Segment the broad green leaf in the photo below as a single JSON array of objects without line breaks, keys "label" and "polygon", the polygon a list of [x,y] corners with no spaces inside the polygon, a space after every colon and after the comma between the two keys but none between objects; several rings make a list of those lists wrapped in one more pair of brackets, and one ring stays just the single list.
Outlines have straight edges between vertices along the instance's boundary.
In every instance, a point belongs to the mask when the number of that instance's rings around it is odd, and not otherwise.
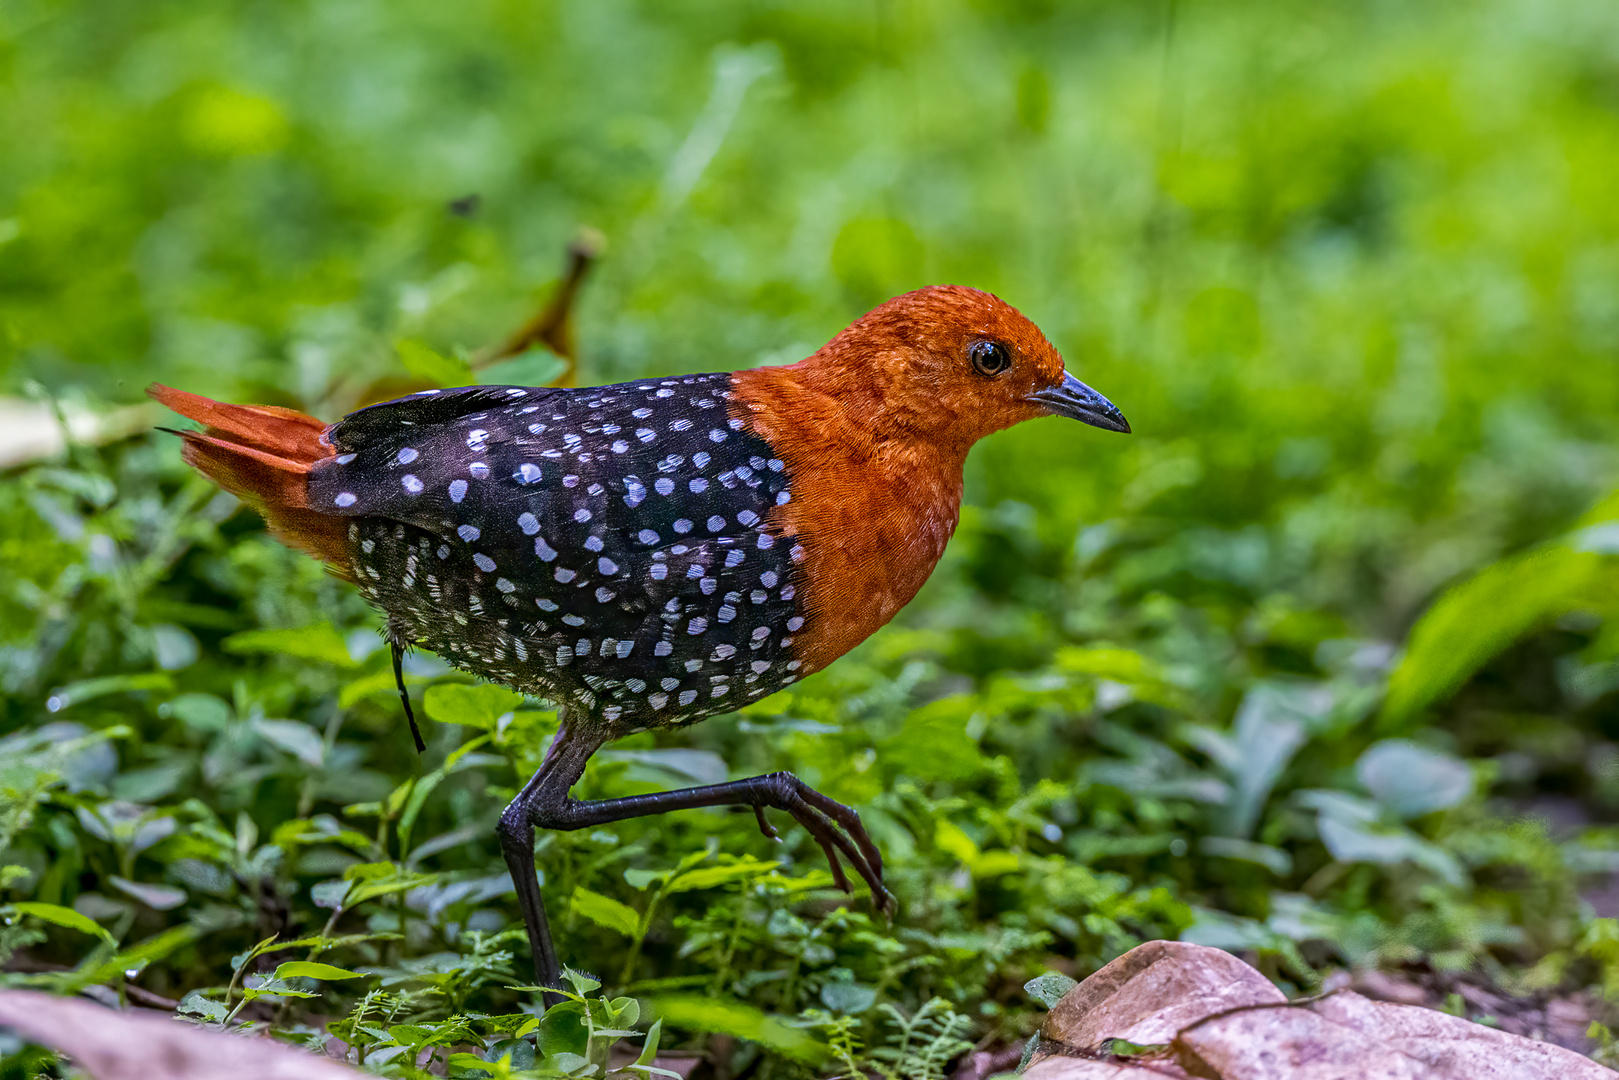
[{"label": "broad green leaf", "polygon": [[501,716],[518,708],[523,700],[521,694],[487,683],[469,684],[441,683],[429,688],[424,698],[424,707],[429,717],[437,721],[491,730]]},{"label": "broad green leaf", "polygon": [[615,930],[632,939],[639,935],[640,915],[635,910],[620,902],[582,887],[577,887],[570,898],[569,907],[571,912],[601,926]]},{"label": "broad green leaf", "polygon": [[302,844],[334,843],[362,854],[369,851],[374,839],[351,828],[343,828],[332,816],[321,814],[312,819],[295,819],[283,822],[277,825],[272,836],[272,843],[284,848]]},{"label": "broad green leaf", "polygon": [[74,991],[88,985],[107,982],[121,977],[124,972],[160,961],[176,951],[196,942],[204,932],[204,927],[195,923],[189,923],[168,929],[131,947],[92,967],[88,963],[64,977],[61,986],[65,991]]},{"label": "broad green leaf", "polygon": [[224,730],[229,725],[233,712],[231,706],[220,698],[210,694],[198,693],[185,693],[168,704],[173,716],[195,730],[211,734]]},{"label": "broad green leaf", "polygon": [[1232,837],[1218,836],[1204,836],[1198,841],[1197,850],[1205,855],[1235,859],[1260,865],[1279,876],[1285,876],[1291,872],[1293,865],[1292,857],[1286,850],[1272,846]]},{"label": "broad green leaf", "polygon": [[[339,693],[339,708],[348,709],[368,697],[375,695],[383,695],[397,699],[396,680],[390,667],[345,682]],[[422,677],[406,675],[405,680],[407,685],[418,684],[425,681]]]},{"label": "broad green leaf", "polygon": [[551,1059],[562,1053],[583,1053],[588,1051],[588,1029],[586,1023],[583,1003],[576,1000],[566,1000],[548,1008],[540,1019],[535,1034],[537,1048],[543,1057]]},{"label": "broad green leaf", "polygon": [[587,1056],[564,1051],[546,1057],[546,1064],[551,1068],[559,1071],[565,1076],[591,1076],[599,1071],[597,1066],[591,1062]]},{"label": "broad green leaf", "polygon": [[756,1042],[782,1055],[811,1064],[825,1061],[829,1055],[827,1047],[804,1030],[792,1027],[752,1006],[729,1000],[711,997],[679,995],[656,998],[650,1003],[655,1016],[672,1026],[696,1033],[722,1033]]},{"label": "broad green leaf", "polygon": [[1056,665],[1062,670],[1130,687],[1135,697],[1174,708],[1186,706],[1186,697],[1183,691],[1172,683],[1162,665],[1135,650],[1099,645],[1095,646],[1075,646],[1059,649],[1055,657]]},{"label": "broad green leaf", "polygon": [[69,908],[54,904],[28,901],[6,905],[9,910],[19,915],[31,916],[45,922],[98,937],[111,944],[116,943],[110,932],[82,914]]},{"label": "broad green leaf", "polygon": [[227,637],[222,645],[226,651],[236,654],[280,654],[296,659],[326,663],[336,667],[350,669],[358,666],[340,633],[330,623],[320,623],[296,629],[272,629],[245,631]]},{"label": "broad green leaf", "polygon": [[984,880],[1017,871],[1022,863],[1018,853],[1002,849],[981,851],[975,842],[962,830],[947,819],[940,817],[935,824],[935,843],[942,850],[954,856],[966,866],[974,879]]},{"label": "broad green leaf", "polygon": [[79,681],[52,690],[45,702],[46,710],[54,713],[84,702],[116,693],[137,692],[172,692],[175,686],[173,677],[165,673],[110,676]]},{"label": "broad green leaf", "polygon": [[967,734],[967,724],[976,706],[975,699],[967,696],[956,696],[935,701],[909,713],[899,734],[882,746],[881,754],[907,763],[907,772],[924,777],[949,780],[969,777],[982,769],[987,760],[976,741]]},{"label": "broad green leaf", "polygon": [[1471,794],[1474,786],[1474,773],[1467,764],[1451,756],[1402,739],[1388,739],[1375,744],[1362,754],[1356,764],[1356,776],[1379,802],[1403,818],[1412,818],[1458,805]]},{"label": "broad green leaf", "polygon": [[1607,556],[1555,545],[1498,562],[1443,594],[1413,628],[1403,659],[1391,677],[1382,717],[1384,725],[1400,724],[1453,693],[1484,664],[1521,637],[1548,625],[1559,616],[1578,610],[1612,610],[1619,599],[1619,563]]},{"label": "broad green leaf", "polygon": [[251,722],[253,729],[266,740],[280,749],[292,754],[309,766],[317,769],[322,765],[325,754],[325,746],[321,733],[304,723],[288,720],[255,719]]},{"label": "broad green leaf", "polygon": [[635,889],[643,891],[654,883],[664,881],[671,877],[673,872],[666,870],[661,871],[641,868],[628,868],[623,873],[624,880]]}]

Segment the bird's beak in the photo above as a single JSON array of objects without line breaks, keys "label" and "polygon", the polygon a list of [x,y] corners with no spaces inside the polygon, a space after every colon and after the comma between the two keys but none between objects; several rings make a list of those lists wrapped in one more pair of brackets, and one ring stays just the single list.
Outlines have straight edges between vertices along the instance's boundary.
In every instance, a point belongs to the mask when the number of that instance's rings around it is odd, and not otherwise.
[{"label": "bird's beak", "polygon": [[1058,385],[1038,390],[1027,396],[1028,400],[1045,408],[1050,414],[1067,417],[1107,430],[1125,433],[1131,433],[1130,425],[1115,405],[1102,395],[1065,371],[1063,381]]}]

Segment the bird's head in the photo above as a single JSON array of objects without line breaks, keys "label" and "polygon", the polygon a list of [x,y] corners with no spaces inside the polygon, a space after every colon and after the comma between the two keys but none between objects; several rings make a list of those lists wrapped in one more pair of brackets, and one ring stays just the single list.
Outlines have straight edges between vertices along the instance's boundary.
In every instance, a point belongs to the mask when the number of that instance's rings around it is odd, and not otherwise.
[{"label": "bird's head", "polygon": [[1047,415],[1066,416],[1106,430],[1129,433],[1129,423],[1112,403],[1068,372],[1059,353],[1035,325],[1014,308],[991,294],[960,286],[933,286],[891,299],[854,322],[798,368],[817,385],[862,414],[862,419],[881,437],[903,437],[968,446],[984,436],[1025,420]]}]

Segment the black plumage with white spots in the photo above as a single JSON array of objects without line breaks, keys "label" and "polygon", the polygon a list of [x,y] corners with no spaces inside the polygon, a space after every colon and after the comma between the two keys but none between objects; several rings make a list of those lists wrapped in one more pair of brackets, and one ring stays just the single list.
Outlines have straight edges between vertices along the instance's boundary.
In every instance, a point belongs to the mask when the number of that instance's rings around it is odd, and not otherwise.
[{"label": "black plumage with white spots", "polygon": [[313,466],[307,491],[311,508],[354,518],[348,530],[359,588],[406,637],[470,671],[580,708],[618,732],[683,724],[742,706],[797,679],[791,638],[803,626],[799,597],[802,548],[768,530],[770,510],[791,500],[791,477],[769,446],[728,414],[730,375],[716,374],[570,390],[515,387],[476,387],[419,394],[358,411],[327,432],[336,455]]}]

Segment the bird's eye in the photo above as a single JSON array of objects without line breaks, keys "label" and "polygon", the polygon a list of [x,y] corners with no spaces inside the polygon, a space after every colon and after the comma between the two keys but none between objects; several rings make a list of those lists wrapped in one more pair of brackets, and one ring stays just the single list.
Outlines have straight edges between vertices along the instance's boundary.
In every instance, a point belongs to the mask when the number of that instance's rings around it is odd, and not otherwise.
[{"label": "bird's eye", "polygon": [[1011,354],[1005,345],[992,341],[981,341],[973,343],[969,351],[970,357],[973,367],[979,374],[989,377],[995,377],[1007,371],[1012,363]]}]

